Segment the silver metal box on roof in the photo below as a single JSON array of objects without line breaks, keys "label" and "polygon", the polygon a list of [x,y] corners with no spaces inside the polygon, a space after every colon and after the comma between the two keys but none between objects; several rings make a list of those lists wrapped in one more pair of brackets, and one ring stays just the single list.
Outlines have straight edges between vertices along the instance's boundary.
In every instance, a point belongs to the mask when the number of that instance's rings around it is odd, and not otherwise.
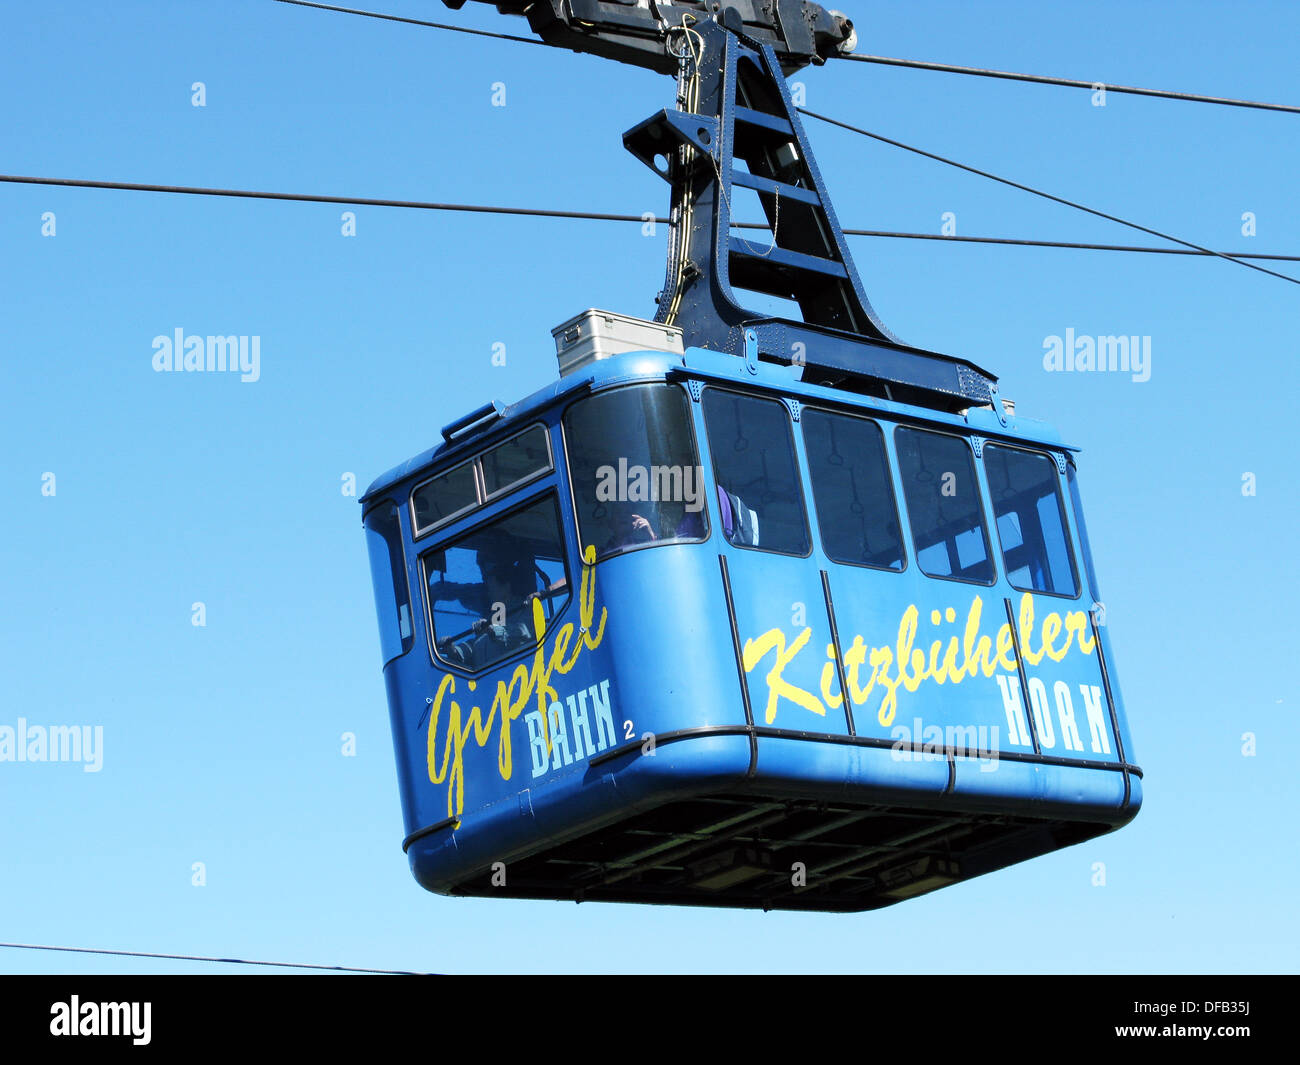
[{"label": "silver metal box on roof", "polygon": [[597,360],[628,352],[648,350],[681,354],[684,350],[681,328],[603,310],[589,309],[551,330],[556,343],[560,374],[564,376]]}]

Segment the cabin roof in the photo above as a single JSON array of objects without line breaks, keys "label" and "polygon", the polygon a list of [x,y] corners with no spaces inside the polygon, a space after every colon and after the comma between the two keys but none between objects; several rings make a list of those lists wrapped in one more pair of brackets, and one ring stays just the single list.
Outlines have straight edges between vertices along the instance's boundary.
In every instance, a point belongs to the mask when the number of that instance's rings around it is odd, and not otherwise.
[{"label": "cabin roof", "polygon": [[626,353],[602,359],[564,376],[510,405],[495,404],[498,416],[440,442],[375,478],[361,498],[362,505],[395,485],[449,459],[467,456],[521,429],[526,422],[580,394],[636,382],[662,380],[677,375],[720,385],[732,385],[789,396],[802,404],[831,406],[903,420],[926,422],[967,433],[1074,452],[1079,448],[1063,443],[1056,429],[1048,423],[1015,415],[1006,416],[1005,423],[989,408],[969,408],[964,416],[798,381],[799,367],[761,362],[752,373],[743,358],[700,348],[688,348],[684,355],[651,351]]}]

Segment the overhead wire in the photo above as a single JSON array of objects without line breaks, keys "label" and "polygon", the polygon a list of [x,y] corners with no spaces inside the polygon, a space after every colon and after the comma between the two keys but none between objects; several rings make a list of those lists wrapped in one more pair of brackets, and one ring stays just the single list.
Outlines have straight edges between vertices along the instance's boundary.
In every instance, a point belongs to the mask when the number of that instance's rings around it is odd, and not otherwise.
[{"label": "overhead wire", "polygon": [[1216,251],[1161,231],[1047,192],[940,155],[803,108],[798,108],[800,113],[814,119],[976,175],[1118,224],[1245,267],[1299,285],[1300,279],[1263,267],[1239,257]]},{"label": "overhead wire", "polygon": [[[1187,248],[1081,242],[942,234],[845,228],[841,231],[848,236],[909,239],[993,245],[1103,251],[1129,253],[1143,253],[1194,256],[1213,256],[1219,253]],[[1300,262],[1300,255],[1238,252],[1232,252],[1232,258]],[[766,228],[762,223],[746,223],[747,228]]]},{"label": "overhead wire", "polygon": [[[1174,243],[1191,252],[1222,259],[1291,283],[1300,284],[1300,279],[1258,265],[1246,260],[1263,257],[1250,255],[1230,255],[1085,205],[950,159],[803,108],[798,108],[804,115],[1052,201]],[[878,56],[854,56],[850,54],[843,57],[860,61],[1047,84],[1095,88],[1098,83],[948,64],[940,64]],[[1129,86],[1108,86],[1107,90],[1163,98],[1300,113],[1300,107]],[[533,43],[544,43],[535,39],[495,33],[320,3],[310,0],[276,0],[282,3],[456,31]],[[1008,239],[988,241],[992,243],[1013,243]]]},{"label": "overhead wire", "polygon": [[1126,94],[1182,101],[1300,114],[1300,106],[1242,99],[1212,96],[1172,90],[1155,89],[1113,84],[1102,81],[1087,81],[974,67],[871,55],[847,54],[837,58],[866,63],[1016,81],[1029,83],[1096,90],[1100,89],[1108,93]]},{"label": "overhead wire", "polygon": [[[0,174],[0,183],[74,188],[180,194],[187,195],[409,209],[579,220],[671,224],[670,219],[651,213],[629,214],[447,202],[419,201],[366,197],[326,195],[204,187]],[[848,236],[942,241],[961,243],[1176,255],[1213,256],[1221,253],[1208,250],[980,236],[964,236],[851,228],[842,230]],[[1233,258],[1300,262],[1300,255],[1234,252]],[[766,222],[732,222],[734,229],[771,229]]]},{"label": "overhead wire", "polygon": [[[856,62],[1054,86],[1094,90],[1103,89],[1107,92],[1189,102],[1300,114],[1300,105],[1281,104],[1269,102],[1109,83],[1098,79],[1092,81],[928,61],[875,55],[844,53],[834,58]],[[274,0],[290,5],[358,16],[528,44],[547,44],[540,39],[418,19],[369,10],[322,3],[315,0]]]},{"label": "overhead wire", "polygon": [[415,971],[306,963],[297,963],[172,953],[133,951],[8,942],[0,942],[0,948],[40,951],[63,952],[156,959],[194,961],[227,964],[234,964],[381,975],[432,975]]},{"label": "overhead wire", "polygon": [[275,0],[275,2],[301,7],[366,17],[379,20],[438,29],[470,35],[505,40],[533,45],[545,46],[546,42],[539,39],[435,22],[362,9],[351,8],[315,2],[311,0]]},{"label": "overhead wire", "polygon": [[631,222],[646,222],[647,218],[641,215],[487,205],[324,195],[194,186],[185,186],[0,174],[0,183],[54,186],[206,196],[416,209],[422,210]]}]

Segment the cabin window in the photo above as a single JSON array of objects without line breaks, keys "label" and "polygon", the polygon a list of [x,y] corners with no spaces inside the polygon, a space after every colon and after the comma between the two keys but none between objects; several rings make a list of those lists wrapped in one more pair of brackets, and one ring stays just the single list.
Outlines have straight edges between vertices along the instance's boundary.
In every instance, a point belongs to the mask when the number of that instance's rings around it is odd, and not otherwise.
[{"label": "cabin window", "polygon": [[1073,597],[1078,593],[1077,579],[1060,491],[1055,461],[1046,454],[988,444],[984,449],[984,463],[1008,581],[1017,589]]},{"label": "cabin window", "polygon": [[732,545],[801,556],[811,551],[790,419],[786,406],[778,401],[708,388],[702,402],[709,437],[724,535]]},{"label": "cabin window", "polygon": [[547,495],[524,507],[478,528],[421,556],[437,656],[448,664],[473,671],[485,668],[520,650],[534,646],[538,637],[534,613],[536,603],[547,621],[563,609],[571,596],[556,496]]},{"label": "cabin window", "polygon": [[537,425],[487,452],[480,459],[484,494],[486,499],[491,499],[542,474],[552,468],[548,434],[544,426]]},{"label": "cabin window", "polygon": [[599,558],[642,546],[707,539],[708,531],[704,477],[699,462],[685,391],[676,385],[654,384],[603,391],[572,404],[563,418],[570,477],[583,556],[591,545]]},{"label": "cabin window", "polygon": [[928,576],[986,584],[992,583],[994,574],[979,488],[970,447],[964,438],[900,426],[894,434],[898,463],[918,567]]},{"label": "cabin window", "polygon": [[413,491],[412,498],[415,531],[418,535],[432,528],[446,523],[478,506],[479,500],[475,462],[468,461],[436,476]]},{"label": "cabin window", "polygon": [[882,432],[875,422],[862,418],[805,408],[801,419],[823,549],[828,557],[836,562],[900,571],[905,567],[905,555],[894,490]]},{"label": "cabin window", "polygon": [[550,471],[553,467],[547,428],[536,424],[521,433],[417,486],[412,493],[411,502],[413,526],[417,537],[470,513],[479,506]]},{"label": "cabin window", "polygon": [[380,631],[381,648],[384,664],[409,651],[413,641],[412,618],[397,505],[387,501],[370,510],[365,518],[368,552]]}]

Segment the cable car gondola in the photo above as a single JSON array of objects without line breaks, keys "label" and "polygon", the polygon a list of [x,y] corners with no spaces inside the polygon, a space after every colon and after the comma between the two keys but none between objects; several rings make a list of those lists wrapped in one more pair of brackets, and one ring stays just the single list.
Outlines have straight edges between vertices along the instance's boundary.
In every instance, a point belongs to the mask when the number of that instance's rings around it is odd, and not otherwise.
[{"label": "cable car gondola", "polygon": [[[783,76],[849,46],[853,26],[843,16],[789,0],[706,19],[700,4],[661,4],[649,10],[591,0],[578,27],[567,3],[527,8],[543,40],[677,73],[682,110],[664,111],[624,135],[626,147],[670,182],[674,213],[667,278],[654,322],[593,309],[555,329],[560,379],[513,406],[489,404],[445,426],[440,444],[375,480],[363,498],[410,864],[421,885],[444,894],[850,911],[881,907],[1094,837],[1131,821],[1142,799],[1085,528],[1073,448],[1048,425],[1013,414],[990,373],[965,360],[905,346],[881,326],[864,294]],[[734,187],[756,191],[772,226],[768,243],[736,237],[730,210]],[[745,311],[742,290],[794,300],[802,321]]]}]

